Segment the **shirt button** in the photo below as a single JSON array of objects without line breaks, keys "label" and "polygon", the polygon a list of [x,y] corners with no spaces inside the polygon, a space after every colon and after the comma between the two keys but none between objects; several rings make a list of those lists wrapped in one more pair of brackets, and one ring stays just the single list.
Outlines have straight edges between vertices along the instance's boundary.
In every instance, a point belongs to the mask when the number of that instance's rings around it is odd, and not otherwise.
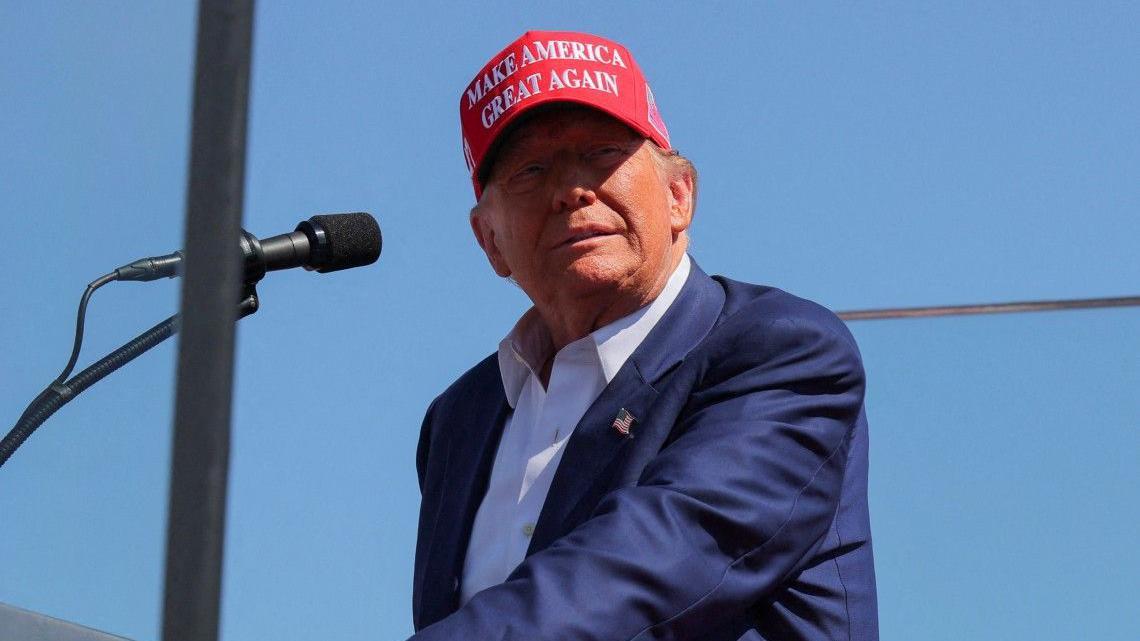
[{"label": "shirt button", "polygon": [[534,524],[528,523],[522,526],[522,533],[528,538],[532,536],[535,528]]}]

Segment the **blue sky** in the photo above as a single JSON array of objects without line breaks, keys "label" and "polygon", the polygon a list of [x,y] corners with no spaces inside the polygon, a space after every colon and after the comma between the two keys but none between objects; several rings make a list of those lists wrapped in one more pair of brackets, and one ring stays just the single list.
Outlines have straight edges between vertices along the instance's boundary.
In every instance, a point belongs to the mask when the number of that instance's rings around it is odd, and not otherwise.
[{"label": "blue sky", "polygon": [[[239,325],[222,630],[223,639],[400,639],[410,633],[411,567],[418,502],[413,457],[422,412],[434,395],[493,348],[528,304],[519,291],[492,275],[464,220],[473,199],[460,152],[456,106],[460,91],[488,57],[528,28],[583,30],[619,40],[631,49],[650,80],[675,143],[703,172],[691,253],[706,271],[781,287],[836,309],[1140,294],[1140,124],[1139,9],[1134,3],[609,3],[418,3],[413,8],[331,1],[320,3],[260,3],[257,9],[244,227],[259,236],[282,233],[315,213],[370,210],[385,230],[385,251],[376,267],[333,274],[279,273],[261,283],[262,310]],[[872,449],[871,495],[883,639],[1135,639],[1140,627],[1134,596],[1140,592],[1140,308],[1026,315],[852,323],[867,366]],[[182,245],[195,17],[193,3],[0,3],[0,207],[8,239],[0,256],[0,413],[10,424],[67,360],[77,299],[87,281],[125,262]],[[175,346],[172,340],[100,384],[52,418],[0,471],[0,601],[145,641],[159,636]],[[111,284],[94,296],[80,368],[176,310],[178,282]]]}]

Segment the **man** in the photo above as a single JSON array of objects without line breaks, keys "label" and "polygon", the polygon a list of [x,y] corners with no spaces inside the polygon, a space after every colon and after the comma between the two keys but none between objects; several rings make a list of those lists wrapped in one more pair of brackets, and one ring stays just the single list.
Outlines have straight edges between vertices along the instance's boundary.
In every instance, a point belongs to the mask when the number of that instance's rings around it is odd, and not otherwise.
[{"label": "man", "polygon": [[430,405],[416,455],[422,495],[413,592],[416,640],[876,639],[877,617],[866,491],[867,428],[863,410],[863,373],[856,345],[843,324],[825,309],[776,289],[706,276],[685,253],[695,204],[696,174],[691,164],[673,150],[652,94],[628,50],[614,42],[577,32],[528,32],[492,59],[463,92],[460,104],[464,149],[478,202],[470,214],[471,229],[497,275],[513,279],[534,303],[493,354],[461,377]]}]

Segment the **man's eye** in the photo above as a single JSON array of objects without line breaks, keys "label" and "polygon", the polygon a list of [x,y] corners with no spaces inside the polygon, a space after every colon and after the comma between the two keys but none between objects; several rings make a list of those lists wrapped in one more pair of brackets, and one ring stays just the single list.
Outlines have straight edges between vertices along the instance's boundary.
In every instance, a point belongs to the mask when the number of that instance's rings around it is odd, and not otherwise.
[{"label": "man's eye", "polygon": [[539,175],[543,171],[543,167],[535,162],[531,164],[525,165],[516,171],[512,176],[512,180],[519,179],[523,179]]},{"label": "man's eye", "polygon": [[617,145],[608,145],[592,150],[588,155],[589,158],[602,160],[618,156],[624,153],[624,149]]},{"label": "man's eye", "polygon": [[528,192],[537,188],[541,183],[546,169],[544,165],[539,163],[529,163],[522,166],[509,175],[505,182],[505,186],[508,193],[519,194]]}]

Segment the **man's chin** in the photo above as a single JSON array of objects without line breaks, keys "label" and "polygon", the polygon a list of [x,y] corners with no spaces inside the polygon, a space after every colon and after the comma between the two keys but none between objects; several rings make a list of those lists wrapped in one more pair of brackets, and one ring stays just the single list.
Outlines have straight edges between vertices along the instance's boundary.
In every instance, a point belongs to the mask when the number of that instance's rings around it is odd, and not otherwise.
[{"label": "man's chin", "polygon": [[619,288],[627,282],[639,265],[635,262],[619,260],[611,256],[588,254],[576,258],[567,265],[560,279],[562,288],[577,295],[583,295],[595,292]]}]

